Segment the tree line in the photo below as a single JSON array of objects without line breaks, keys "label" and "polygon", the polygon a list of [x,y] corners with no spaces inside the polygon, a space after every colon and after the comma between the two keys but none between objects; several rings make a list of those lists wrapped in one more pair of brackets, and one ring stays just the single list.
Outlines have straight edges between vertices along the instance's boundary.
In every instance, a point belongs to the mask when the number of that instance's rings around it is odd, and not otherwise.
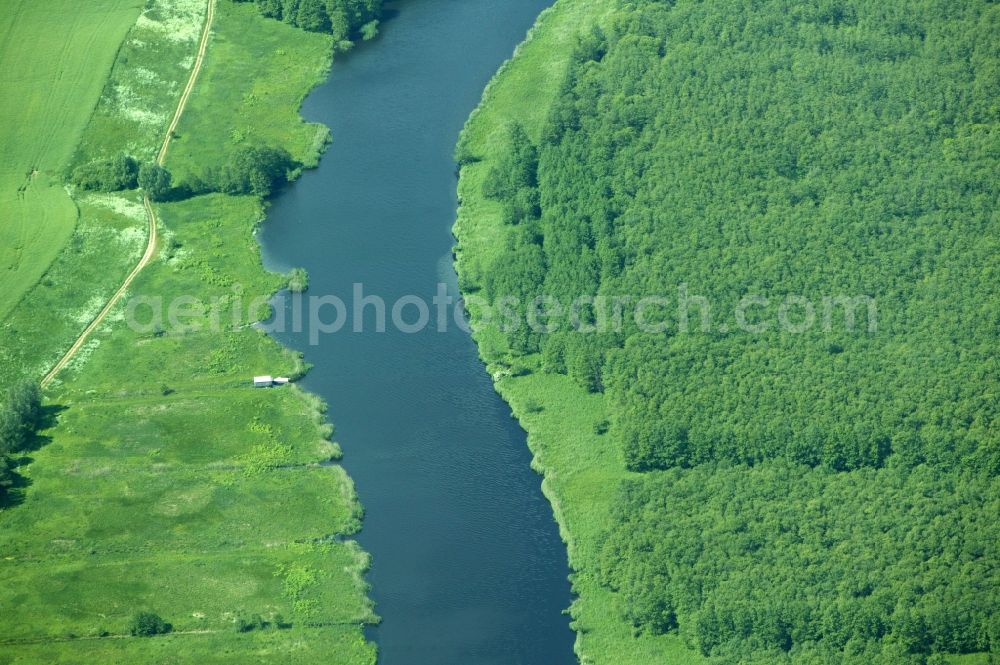
[{"label": "tree line", "polygon": [[286,150],[262,145],[247,145],[235,150],[220,167],[215,167],[177,187],[172,186],[172,174],[164,167],[155,163],[141,164],[129,154],[121,153],[110,158],[94,160],[75,169],[71,181],[81,189],[108,192],[140,188],[154,201],[163,201],[212,192],[220,192],[232,195],[255,195],[264,198],[272,195],[288,182],[292,173],[301,166]]},{"label": "tree line", "polygon": [[14,385],[0,398],[0,502],[2,502],[16,482],[16,464],[14,457],[28,449],[42,420],[41,392],[37,384],[26,381]]},{"label": "tree line", "polygon": [[328,33],[333,36],[336,44],[342,48],[349,48],[351,40],[358,36],[369,40],[377,33],[378,22],[382,15],[382,0],[235,0],[243,2],[253,1],[262,15],[285,22],[308,31]]}]

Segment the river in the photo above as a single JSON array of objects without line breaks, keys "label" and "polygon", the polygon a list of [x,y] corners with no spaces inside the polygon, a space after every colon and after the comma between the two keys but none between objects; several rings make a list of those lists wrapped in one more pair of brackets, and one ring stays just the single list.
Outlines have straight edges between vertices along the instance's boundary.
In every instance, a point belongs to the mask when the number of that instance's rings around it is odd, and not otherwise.
[{"label": "river", "polygon": [[[275,335],[280,341],[303,352],[314,367],[302,384],[328,401],[348,470],[367,514],[358,541],[374,558],[368,578],[382,623],[369,632],[380,648],[380,665],[558,665],[575,663],[568,619],[562,612],[571,602],[566,552],[537,476],[531,469],[525,435],[493,388],[470,337],[450,318],[447,332],[438,332],[436,310],[431,310],[431,326],[412,334],[391,325],[391,305],[402,297],[415,295],[430,303],[442,282],[454,297],[455,279],[450,253],[456,205],[453,149],[460,130],[493,73],[511,53],[548,0],[413,0],[396,5],[397,14],[383,24],[379,38],[337,58],[328,80],[304,101],[303,116],[331,127],[334,141],[317,169],[309,172],[275,200],[260,236],[268,267],[281,270],[300,265],[310,273],[310,296],[337,295],[351,308],[354,284],[384,299],[389,309],[386,333],[375,332],[375,309],[368,307],[364,333],[353,332],[353,319],[338,333],[323,334],[311,345],[309,328]],[[404,316],[412,324],[418,311],[411,305]],[[327,308],[323,319],[332,321],[335,309]]]}]

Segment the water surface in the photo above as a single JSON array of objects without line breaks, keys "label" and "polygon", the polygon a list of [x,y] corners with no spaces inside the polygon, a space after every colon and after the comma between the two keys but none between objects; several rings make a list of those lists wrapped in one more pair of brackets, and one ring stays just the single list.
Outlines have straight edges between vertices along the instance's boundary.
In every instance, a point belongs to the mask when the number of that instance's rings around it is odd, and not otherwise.
[{"label": "water surface", "polygon": [[[314,367],[303,385],[325,398],[367,517],[358,539],[374,560],[369,578],[382,624],[372,631],[385,665],[558,665],[574,663],[568,618],[561,613],[570,602],[566,554],[537,475],[530,470],[525,435],[494,391],[469,336],[453,324],[445,334],[430,329],[414,334],[374,331],[375,313],[368,309],[365,333],[342,332],[321,337],[317,346],[309,346],[309,331],[277,335],[282,342],[303,351]],[[390,303],[412,293],[430,301],[441,281],[455,288],[450,253],[456,205],[453,148],[459,132],[490,78],[549,0],[415,0],[397,5],[398,15],[383,25],[381,37],[336,60],[328,81],[307,98],[302,114],[332,128],[334,142],[318,169],[307,174],[274,202],[261,235],[268,265],[278,270],[301,265],[310,273],[310,295],[336,294],[349,303],[355,282]]]}]

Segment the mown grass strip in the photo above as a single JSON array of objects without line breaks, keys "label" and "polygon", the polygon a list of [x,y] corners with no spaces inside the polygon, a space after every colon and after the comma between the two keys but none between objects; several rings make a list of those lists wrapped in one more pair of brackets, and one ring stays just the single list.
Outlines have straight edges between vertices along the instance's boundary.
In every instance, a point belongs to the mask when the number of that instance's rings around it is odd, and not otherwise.
[{"label": "mown grass strip", "polygon": [[16,0],[6,3],[0,19],[0,84],[5,93],[0,101],[0,205],[0,279],[5,287],[0,292],[0,318],[5,318],[31,288],[35,286],[69,240],[77,221],[77,210],[63,186],[64,173],[98,99],[122,40],[141,10],[135,0],[97,0],[83,4],[66,0],[44,3]]}]

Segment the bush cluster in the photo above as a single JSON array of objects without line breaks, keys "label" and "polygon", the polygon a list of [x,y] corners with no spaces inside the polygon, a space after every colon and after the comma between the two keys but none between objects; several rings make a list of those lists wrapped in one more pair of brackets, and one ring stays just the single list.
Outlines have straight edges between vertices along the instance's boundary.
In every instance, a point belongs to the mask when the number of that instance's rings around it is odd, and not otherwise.
[{"label": "bush cluster", "polygon": [[263,197],[270,196],[289,181],[289,172],[299,166],[287,151],[281,148],[251,145],[242,147],[234,151],[220,168],[209,171],[205,178],[205,186],[210,190],[233,195],[246,195],[251,194]]},{"label": "bush cluster", "polygon": [[138,185],[139,163],[133,157],[123,152],[110,158],[96,160],[80,166],[73,171],[72,180],[81,189],[108,192],[133,189]]},{"label": "bush cluster", "polygon": [[301,166],[286,150],[262,145],[247,145],[234,150],[220,167],[212,168],[203,175],[175,187],[170,170],[156,163],[139,163],[129,155],[121,154],[112,158],[93,161],[77,168],[73,173],[72,182],[83,189],[110,192],[139,187],[154,201],[165,201],[193,194],[220,192],[232,195],[254,195],[264,198],[273,194],[288,182],[293,171]]},{"label": "bush cluster", "polygon": [[129,155],[122,153],[111,158],[95,160],[75,168],[70,181],[82,189],[93,191],[110,192],[133,189],[140,186],[153,201],[167,200],[172,195],[172,175],[166,168],[155,163],[144,163],[140,165],[136,159]]},{"label": "bush cluster", "polygon": [[157,635],[169,633],[172,629],[172,626],[155,613],[144,611],[136,614],[131,621],[129,627],[129,634],[138,637],[151,637]]}]

